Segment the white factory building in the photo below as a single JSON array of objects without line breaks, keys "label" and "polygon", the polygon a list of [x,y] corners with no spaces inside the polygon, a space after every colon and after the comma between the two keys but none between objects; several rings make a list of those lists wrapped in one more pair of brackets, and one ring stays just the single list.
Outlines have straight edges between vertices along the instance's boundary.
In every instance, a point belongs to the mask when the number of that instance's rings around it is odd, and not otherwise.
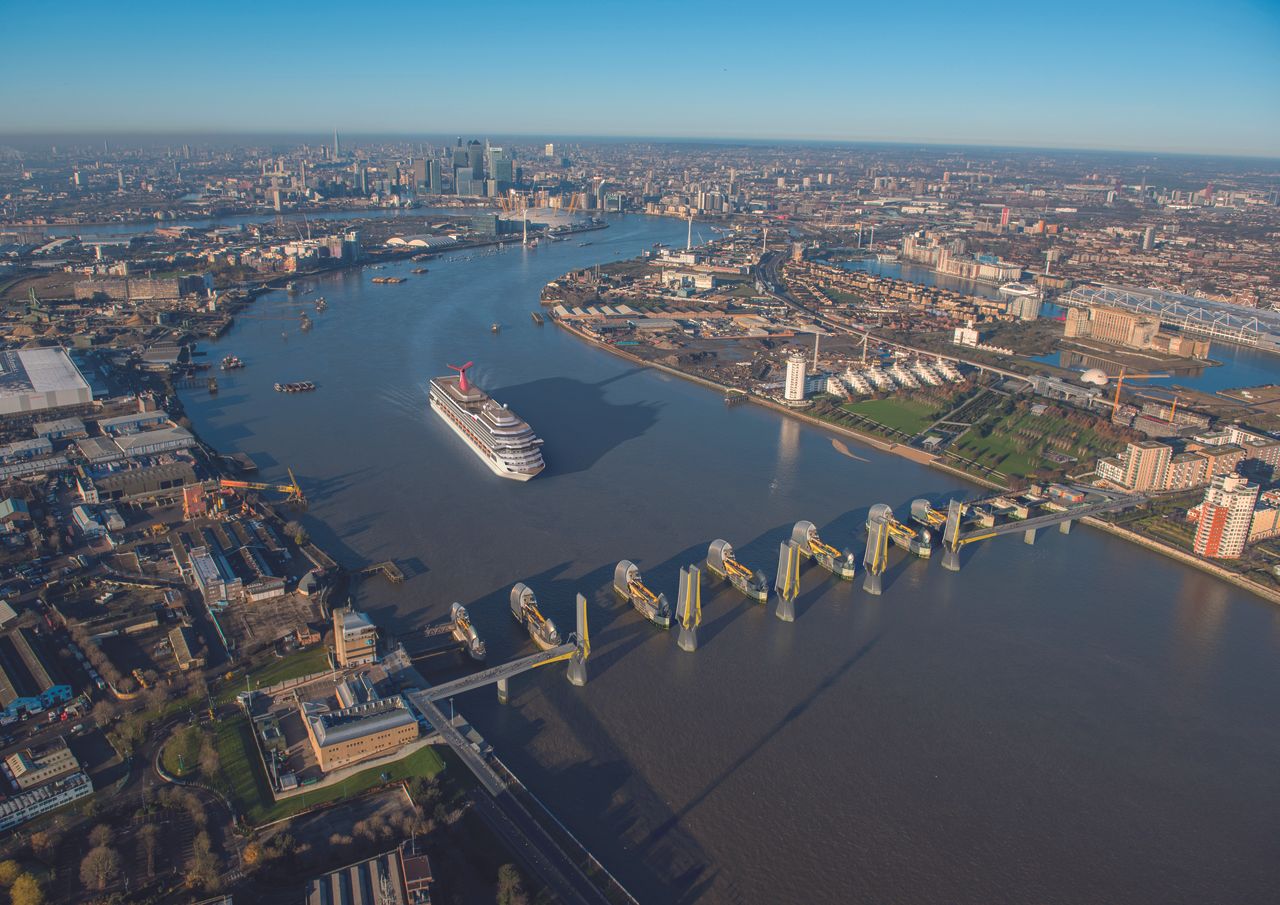
[{"label": "white factory building", "polygon": [[89,405],[92,401],[92,391],[87,381],[62,347],[0,351],[0,417],[68,407]]}]

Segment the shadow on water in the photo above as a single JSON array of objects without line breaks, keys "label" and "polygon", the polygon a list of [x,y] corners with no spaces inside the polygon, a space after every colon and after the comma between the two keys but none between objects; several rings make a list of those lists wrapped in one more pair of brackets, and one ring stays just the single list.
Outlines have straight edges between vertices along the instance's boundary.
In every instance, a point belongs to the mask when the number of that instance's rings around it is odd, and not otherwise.
[{"label": "shadow on water", "polygon": [[[694,837],[682,827],[671,822],[671,808],[641,775],[582,700],[581,692],[564,683],[542,688],[515,685],[510,705],[487,704],[511,744],[505,745],[503,758],[520,773],[528,764],[528,752],[536,750],[538,737],[548,729],[545,719],[527,717],[523,710],[528,697],[546,695],[590,755],[589,759],[569,760],[547,771],[549,787],[582,790],[584,797],[563,809],[604,827],[604,839],[593,847],[642,901],[694,902],[707,892],[718,876],[711,859]],[[659,835],[652,834],[641,844],[644,828],[662,823],[667,828]]]},{"label": "shadow on water", "polygon": [[660,404],[647,402],[614,404],[606,400],[604,389],[607,384],[638,371],[632,370],[597,383],[590,383],[565,377],[552,377],[495,390],[492,395],[528,421],[545,441],[543,452],[549,466],[540,481],[588,470],[605,455],[619,446],[646,433],[657,421]]},{"label": "shadow on water", "polygon": [[807,695],[745,750],[702,790],[671,815],[668,821],[655,827],[642,843],[648,845],[677,827],[680,821],[698,806],[786,727],[804,714],[821,696],[832,688],[864,657],[875,647],[879,640],[878,634],[863,645],[825,678]]}]

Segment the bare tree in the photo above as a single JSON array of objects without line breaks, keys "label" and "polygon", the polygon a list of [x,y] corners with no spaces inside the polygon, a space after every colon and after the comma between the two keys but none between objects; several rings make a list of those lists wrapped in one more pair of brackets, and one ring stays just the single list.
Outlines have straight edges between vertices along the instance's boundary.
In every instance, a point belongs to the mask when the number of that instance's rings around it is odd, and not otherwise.
[{"label": "bare tree", "polygon": [[30,840],[33,851],[40,860],[48,864],[52,864],[56,858],[58,849],[61,842],[61,832],[55,828],[34,832]]},{"label": "bare tree", "polygon": [[104,824],[98,824],[89,832],[88,839],[92,847],[97,847],[109,845],[112,840],[113,835],[109,827]]},{"label": "bare tree", "polygon": [[155,872],[156,853],[158,848],[159,828],[154,824],[147,824],[140,829],[139,837],[146,860],[146,868],[148,877],[154,876]]},{"label": "bare tree", "polygon": [[114,849],[106,846],[100,846],[91,850],[82,861],[80,869],[80,878],[84,885],[102,892],[119,877],[121,868],[120,857]]},{"label": "bare tree", "polygon": [[206,738],[202,747],[199,759],[199,766],[201,774],[208,780],[213,780],[220,773],[220,758],[216,746],[211,739]]},{"label": "bare tree", "polygon": [[193,845],[194,857],[189,879],[193,885],[198,885],[209,891],[213,891],[217,885],[220,872],[220,865],[219,860],[213,852],[211,839],[207,832],[201,832],[194,838]]},{"label": "bare tree", "polygon": [[114,702],[104,699],[94,704],[91,713],[94,722],[100,727],[104,727],[110,724],[115,718],[117,711],[117,707]]}]

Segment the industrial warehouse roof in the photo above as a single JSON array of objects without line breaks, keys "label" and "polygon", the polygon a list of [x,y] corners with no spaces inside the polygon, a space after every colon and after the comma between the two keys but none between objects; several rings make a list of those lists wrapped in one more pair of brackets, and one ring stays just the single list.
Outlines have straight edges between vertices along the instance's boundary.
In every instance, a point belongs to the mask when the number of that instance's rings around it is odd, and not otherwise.
[{"label": "industrial warehouse roof", "polygon": [[195,441],[194,437],[187,429],[180,427],[167,427],[135,434],[126,435],[115,438],[116,445],[128,456],[135,455],[157,445],[194,445]]},{"label": "industrial warehouse roof", "polygon": [[86,426],[81,418],[68,418],[38,422],[33,425],[33,431],[39,436],[49,433],[83,432]]},{"label": "industrial warehouse roof", "polygon": [[402,870],[398,849],[328,873],[308,881],[305,905],[404,905]]},{"label": "industrial warehouse roof", "polygon": [[17,629],[0,636],[0,707],[7,708],[19,697],[35,697],[54,686],[55,682],[40,654],[33,648],[24,629]]},{"label": "industrial warehouse roof", "polygon": [[114,417],[99,419],[98,423],[100,428],[105,432],[112,432],[113,428],[123,427],[127,428],[137,425],[152,423],[162,423],[168,420],[168,413],[161,411],[131,413]]},{"label": "industrial warehouse roof", "polygon": [[89,437],[76,441],[76,446],[84,457],[91,463],[98,463],[116,461],[123,457],[123,453],[111,437]]},{"label": "industrial warehouse roof", "polygon": [[187,461],[165,463],[141,468],[126,468],[108,472],[91,474],[93,481],[100,492],[108,493],[119,490],[127,494],[137,492],[147,492],[160,486],[161,482],[179,481],[185,484],[195,482],[196,476],[193,466]]},{"label": "industrial warehouse roof", "polygon": [[307,715],[318,743],[321,747],[337,744],[389,729],[416,723],[416,719],[409,710],[400,695],[328,713]]},{"label": "industrial warehouse roof", "polygon": [[75,405],[87,404],[92,401],[92,393],[88,383],[62,348],[41,348],[35,349],[11,350],[0,352],[0,414],[9,414]]},{"label": "industrial warehouse roof", "polygon": [[28,349],[0,352],[0,390],[16,389],[25,392],[32,391],[42,393],[63,390],[88,389],[88,384],[68,356],[65,350],[60,348]]}]

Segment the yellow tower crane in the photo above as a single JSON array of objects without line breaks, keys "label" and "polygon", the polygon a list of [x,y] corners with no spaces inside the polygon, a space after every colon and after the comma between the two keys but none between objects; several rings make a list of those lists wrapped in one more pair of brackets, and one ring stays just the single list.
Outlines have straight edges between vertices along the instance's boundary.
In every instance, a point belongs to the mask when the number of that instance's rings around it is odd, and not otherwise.
[{"label": "yellow tower crane", "polygon": [[292,470],[288,469],[290,482],[286,484],[274,484],[242,481],[227,479],[219,479],[219,490],[235,491],[240,490],[265,491],[284,494],[285,502],[303,506],[307,504],[305,496]]}]

